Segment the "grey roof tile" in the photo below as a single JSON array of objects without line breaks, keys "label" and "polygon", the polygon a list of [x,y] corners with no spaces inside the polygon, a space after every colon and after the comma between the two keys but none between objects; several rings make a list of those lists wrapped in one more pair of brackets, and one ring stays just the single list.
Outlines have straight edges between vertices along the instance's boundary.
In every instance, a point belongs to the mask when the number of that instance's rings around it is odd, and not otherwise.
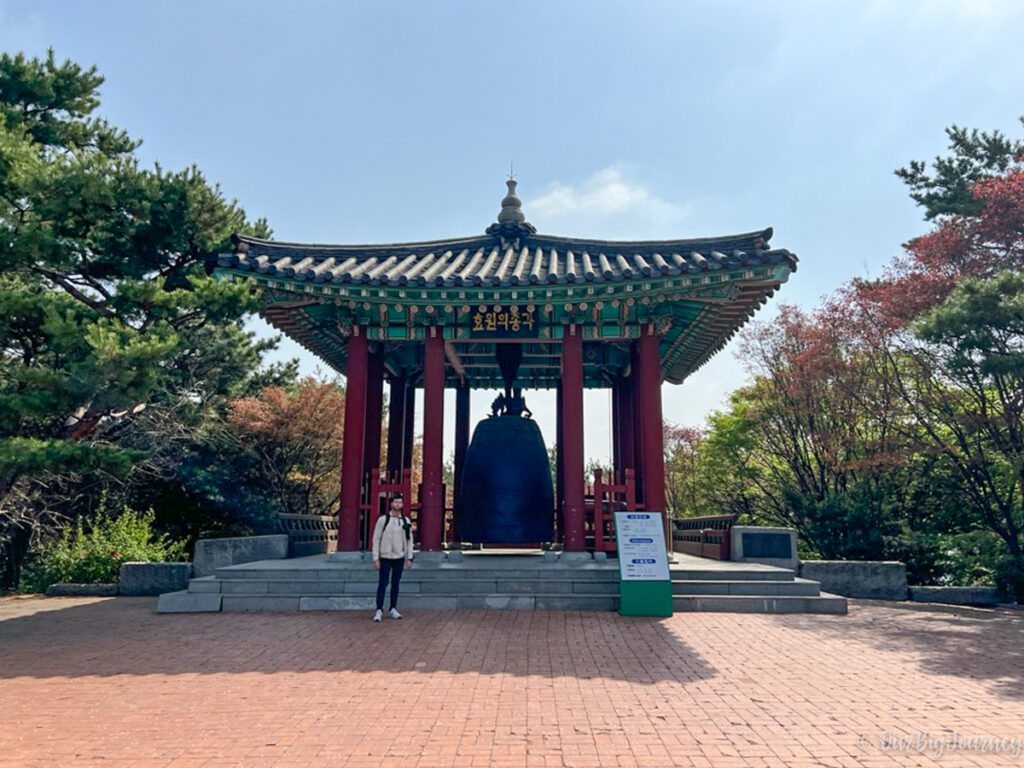
[{"label": "grey roof tile", "polygon": [[768,250],[771,228],[739,235],[687,240],[618,242],[554,237],[532,234],[513,242],[496,235],[423,242],[371,245],[323,245],[282,243],[235,235],[236,253],[220,255],[219,263],[222,267],[320,282],[450,286],[473,285],[501,286],[591,281],[610,282],[736,268],[746,265],[787,262],[794,270],[798,259],[785,249]]}]

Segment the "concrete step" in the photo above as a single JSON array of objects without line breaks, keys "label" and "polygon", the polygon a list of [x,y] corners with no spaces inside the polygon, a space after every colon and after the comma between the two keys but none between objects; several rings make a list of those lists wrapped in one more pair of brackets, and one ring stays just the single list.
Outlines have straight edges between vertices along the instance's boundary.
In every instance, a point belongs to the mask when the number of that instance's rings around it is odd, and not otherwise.
[{"label": "concrete step", "polygon": [[218,612],[222,610],[222,598],[220,594],[211,594],[193,593],[187,590],[179,591],[161,594],[158,599],[157,613],[182,613],[205,612]]},{"label": "concrete step", "polygon": [[673,595],[734,595],[757,596],[816,596],[820,594],[820,583],[798,578],[786,581],[744,580],[672,580]]},{"label": "concrete step", "polygon": [[[372,611],[376,599],[370,594],[326,594],[322,595],[251,593],[227,594],[184,591],[161,594],[157,607],[157,613],[237,611],[288,611],[339,610]],[[617,610],[618,594],[550,593],[522,594],[509,593],[489,594],[426,594],[405,592],[401,600],[402,609],[414,610],[499,609],[544,610]],[[675,611],[777,613],[813,613],[846,614],[847,599],[826,593],[816,595],[674,594],[673,602]]]},{"label": "concrete step", "polygon": [[[614,567],[586,568],[569,568],[563,567],[524,569],[488,569],[451,567],[414,567],[403,572],[403,580],[428,581],[542,579],[557,581],[587,581],[618,580],[618,569]],[[261,579],[296,581],[377,581],[377,572],[368,565],[360,569],[340,568],[306,568],[300,569],[272,568],[248,569],[237,566],[217,569],[213,575],[222,580]]]},{"label": "concrete step", "polygon": [[[607,611],[616,610],[618,603],[618,595],[575,595],[553,594],[522,595],[508,594],[474,595],[403,595],[400,600],[400,610],[512,609],[533,610],[584,610]],[[347,610],[372,612],[375,605],[375,597],[370,595],[247,595],[223,595],[220,611],[334,611]]]},{"label": "concrete step", "polygon": [[704,570],[670,567],[670,578],[674,581],[785,581],[795,579],[795,572],[789,569],[769,567],[765,570],[760,570],[733,568],[719,568]]},{"label": "concrete step", "polygon": [[[618,595],[618,580],[586,580],[580,581],[537,579],[482,580],[406,580],[403,576],[401,590],[405,594],[444,595],[469,595],[518,594],[522,595],[561,594]],[[199,594],[256,594],[312,596],[319,595],[355,595],[376,594],[377,581],[304,580],[282,581],[263,579],[231,579],[223,580],[208,577],[190,580],[188,592]]]},{"label": "concrete step", "polygon": [[678,612],[720,612],[743,613],[802,613],[847,614],[847,598],[825,593],[815,596],[758,596],[736,595],[673,595],[673,609]]}]

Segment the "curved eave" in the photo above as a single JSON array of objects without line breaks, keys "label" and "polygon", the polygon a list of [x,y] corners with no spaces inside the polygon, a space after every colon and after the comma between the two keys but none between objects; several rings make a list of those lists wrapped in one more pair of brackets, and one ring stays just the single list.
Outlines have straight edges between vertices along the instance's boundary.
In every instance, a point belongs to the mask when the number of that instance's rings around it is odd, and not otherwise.
[{"label": "curved eave", "polygon": [[602,241],[531,235],[510,240],[494,236],[376,245],[311,245],[261,240],[235,235],[236,252],[218,256],[218,268],[278,276],[298,282],[400,286],[461,287],[489,286],[494,287],[619,283],[651,278],[703,273],[769,264],[787,264],[791,271],[796,270],[797,258],[786,249],[769,249],[771,227],[756,232],[713,238],[651,241]]},{"label": "curved eave", "polygon": [[[220,267],[215,272],[223,278],[252,279],[264,290],[264,317],[274,326],[340,372],[345,373],[346,355],[344,320],[367,326],[372,338],[397,342],[421,338],[427,325],[441,325],[446,337],[457,344],[467,342],[464,332],[467,308],[479,305],[512,304],[532,305],[545,314],[542,340],[557,341],[561,323],[576,322],[584,326],[585,339],[613,342],[634,337],[642,323],[655,322],[662,325],[663,335],[659,351],[664,380],[678,384],[726,344],[792,273],[797,259],[786,250],[786,256],[768,263],[727,270],[706,270],[697,274],[662,275],[605,283],[552,283],[544,285],[455,287],[312,283],[252,270]],[[587,386],[602,386],[598,377],[590,374]],[[540,386],[553,386],[558,380],[541,378]]]}]

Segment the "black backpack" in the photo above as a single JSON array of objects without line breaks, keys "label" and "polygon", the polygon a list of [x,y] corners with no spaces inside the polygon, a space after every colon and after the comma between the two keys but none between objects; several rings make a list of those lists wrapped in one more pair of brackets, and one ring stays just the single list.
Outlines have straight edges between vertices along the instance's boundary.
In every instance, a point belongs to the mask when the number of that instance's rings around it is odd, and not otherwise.
[{"label": "black backpack", "polygon": [[[402,525],[405,532],[406,536],[410,542],[412,541],[411,524],[411,518],[404,515],[401,516],[402,521]],[[386,529],[390,521],[391,516],[389,512],[385,512],[385,523],[382,532]]]}]

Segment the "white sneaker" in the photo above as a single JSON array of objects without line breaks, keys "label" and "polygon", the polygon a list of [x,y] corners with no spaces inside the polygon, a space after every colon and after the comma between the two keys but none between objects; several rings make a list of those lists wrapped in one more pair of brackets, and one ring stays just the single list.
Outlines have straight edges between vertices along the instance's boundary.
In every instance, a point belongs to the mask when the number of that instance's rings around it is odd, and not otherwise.
[{"label": "white sneaker", "polygon": [[382,619],[382,610],[378,609],[374,613],[373,617],[373,621],[376,622],[380,622]]},{"label": "white sneaker", "polygon": [[389,618],[394,619],[401,619],[402,617],[400,613],[398,612],[396,608],[392,608],[389,613]]}]

